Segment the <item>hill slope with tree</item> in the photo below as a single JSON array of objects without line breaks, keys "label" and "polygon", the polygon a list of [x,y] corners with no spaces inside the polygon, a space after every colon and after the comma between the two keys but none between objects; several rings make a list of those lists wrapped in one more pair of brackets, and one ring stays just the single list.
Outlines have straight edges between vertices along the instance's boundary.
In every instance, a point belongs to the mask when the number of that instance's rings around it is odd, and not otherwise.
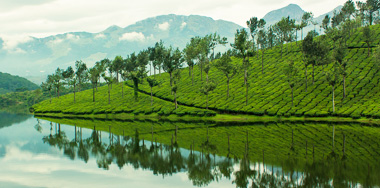
[{"label": "hill slope with tree", "polygon": [[14,76],[10,74],[0,72],[0,94],[3,94],[11,92],[20,91],[33,90],[39,88],[37,85],[26,79],[18,76]]}]

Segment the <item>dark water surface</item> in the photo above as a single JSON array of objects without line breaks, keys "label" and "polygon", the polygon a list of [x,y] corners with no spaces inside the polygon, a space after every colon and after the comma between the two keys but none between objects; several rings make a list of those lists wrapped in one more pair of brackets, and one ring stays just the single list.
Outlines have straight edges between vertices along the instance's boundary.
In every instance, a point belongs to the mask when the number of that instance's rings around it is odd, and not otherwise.
[{"label": "dark water surface", "polygon": [[[86,120],[38,119],[28,115],[16,115],[0,112],[0,187],[195,187],[328,187],[378,187],[380,183],[380,129],[376,127],[359,125],[301,124],[278,123],[249,125],[207,124],[202,123],[150,122],[139,121],[135,122],[97,121]],[[150,142],[151,138],[158,139],[158,142]],[[154,135],[150,133],[154,127]],[[246,135],[248,135],[248,149]]]}]

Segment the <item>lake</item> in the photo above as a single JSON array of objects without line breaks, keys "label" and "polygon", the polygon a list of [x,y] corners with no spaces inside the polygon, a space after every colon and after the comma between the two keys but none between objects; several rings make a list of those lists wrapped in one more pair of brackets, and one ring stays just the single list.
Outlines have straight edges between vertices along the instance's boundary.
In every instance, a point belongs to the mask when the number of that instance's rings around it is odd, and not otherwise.
[{"label": "lake", "polygon": [[65,119],[0,113],[0,187],[202,187],[359,187],[380,187],[380,129],[375,126],[352,123],[281,122],[233,123],[132,120],[128,121],[81,119]]}]

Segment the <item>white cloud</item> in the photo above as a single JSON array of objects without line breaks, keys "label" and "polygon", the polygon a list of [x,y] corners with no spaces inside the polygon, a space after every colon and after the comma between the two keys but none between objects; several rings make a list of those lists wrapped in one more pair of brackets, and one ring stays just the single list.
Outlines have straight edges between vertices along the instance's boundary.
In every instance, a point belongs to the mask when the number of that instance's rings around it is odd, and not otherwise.
[{"label": "white cloud", "polygon": [[170,24],[167,22],[165,22],[161,24],[158,24],[158,28],[161,30],[165,31],[168,30],[169,26],[170,28]]},{"label": "white cloud", "polygon": [[79,36],[72,34],[68,33],[70,34],[66,34],[66,38],[69,40],[78,40],[81,38]]},{"label": "white cloud", "polygon": [[120,41],[124,40],[131,41],[144,41],[146,39],[143,33],[139,32],[138,33],[136,32],[132,32],[128,33],[124,33],[119,39]]},{"label": "white cloud", "polygon": [[186,22],[183,22],[180,27],[181,31],[187,24]]},{"label": "white cloud", "polygon": [[96,35],[95,38],[96,39],[102,39],[107,37],[102,33],[100,33]]},{"label": "white cloud", "polygon": [[26,52],[19,48],[17,48],[19,44],[21,44],[29,42],[33,40],[33,38],[28,36],[21,36],[23,35],[17,36],[10,36],[2,35],[1,37],[4,42],[3,45],[3,49],[8,51],[11,52]]}]

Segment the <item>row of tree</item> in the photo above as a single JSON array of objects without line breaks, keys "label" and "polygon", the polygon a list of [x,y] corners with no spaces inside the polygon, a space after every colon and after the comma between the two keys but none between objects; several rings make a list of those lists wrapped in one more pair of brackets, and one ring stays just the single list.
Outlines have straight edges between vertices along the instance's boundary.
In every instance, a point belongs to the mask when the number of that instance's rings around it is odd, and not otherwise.
[{"label": "row of tree", "polygon": [[[303,28],[311,24],[315,24],[312,13],[307,12],[302,16],[301,24],[296,24],[295,20],[289,17],[283,18],[275,24],[267,27],[265,20],[254,17],[247,21],[249,33],[244,29],[237,30],[231,49],[223,53],[214,53],[217,45],[227,45],[227,38],[220,36],[216,33],[207,35],[203,37],[193,37],[182,51],[178,48],[165,47],[162,41],[158,42],[152,47],[129,55],[125,58],[118,56],[113,60],[105,59],[95,63],[94,67],[88,69],[83,61],[76,61],[74,70],[71,66],[65,70],[57,69],[55,73],[49,76],[46,82],[41,85],[50,93],[54,88],[58,98],[60,89],[65,85],[73,87],[74,91],[74,103],[75,101],[75,90],[80,90],[83,83],[90,81],[93,87],[93,99],[95,103],[95,91],[102,78],[108,84],[108,103],[111,102],[110,92],[113,83],[119,83],[123,86],[124,81],[129,80],[133,82],[135,100],[138,100],[138,88],[145,78],[151,89],[151,105],[153,105],[152,89],[160,83],[156,78],[156,69],[160,74],[162,70],[169,73],[171,93],[174,97],[174,104],[177,109],[177,93],[180,81],[180,74],[179,69],[186,63],[189,69],[189,75],[194,86],[194,66],[198,65],[200,72],[200,78],[203,82],[204,72],[206,79],[199,91],[206,96],[206,108],[208,108],[208,96],[216,87],[216,82],[209,79],[208,75],[211,68],[214,67],[223,73],[227,79],[227,100],[229,96],[229,81],[239,72],[244,72],[244,80],[246,104],[248,106],[249,76],[249,70],[252,65],[249,58],[255,56],[259,57],[257,52],[261,50],[261,71],[264,75],[264,57],[266,49],[280,45],[282,58],[284,43],[297,41],[297,31],[301,30],[301,40],[303,36]],[[325,73],[328,82],[332,87],[334,104],[334,91],[335,85],[339,84],[341,75],[343,79],[343,99],[346,95],[345,81],[347,74],[346,70],[349,63],[345,58],[347,49],[347,34],[351,34],[355,27],[373,23],[373,1],[369,0],[365,3],[357,3],[358,10],[353,2],[349,0],[344,5],[341,12],[335,13],[333,17],[326,16],[321,24],[326,34],[318,39],[314,39],[318,34],[315,30],[310,32],[302,42],[303,62],[305,74],[305,89],[307,93],[308,81],[308,66],[312,66],[312,81],[314,85],[315,66],[325,66],[332,62],[334,63],[333,71]],[[293,97],[293,90],[298,82],[298,64],[291,62],[286,67],[284,71],[292,92],[292,103],[294,106]],[[368,55],[370,55],[370,49],[373,33],[368,25],[362,29],[364,37],[368,47]],[[238,65],[232,62],[231,55],[242,58],[242,63]],[[153,68],[153,77],[147,77],[147,66]],[[331,53],[331,45],[326,41],[333,41],[333,53]],[[210,65],[213,60],[215,66]],[[335,105],[332,109],[335,113]],[[288,45],[291,49],[293,45]],[[124,93],[122,88],[122,98]]]}]

